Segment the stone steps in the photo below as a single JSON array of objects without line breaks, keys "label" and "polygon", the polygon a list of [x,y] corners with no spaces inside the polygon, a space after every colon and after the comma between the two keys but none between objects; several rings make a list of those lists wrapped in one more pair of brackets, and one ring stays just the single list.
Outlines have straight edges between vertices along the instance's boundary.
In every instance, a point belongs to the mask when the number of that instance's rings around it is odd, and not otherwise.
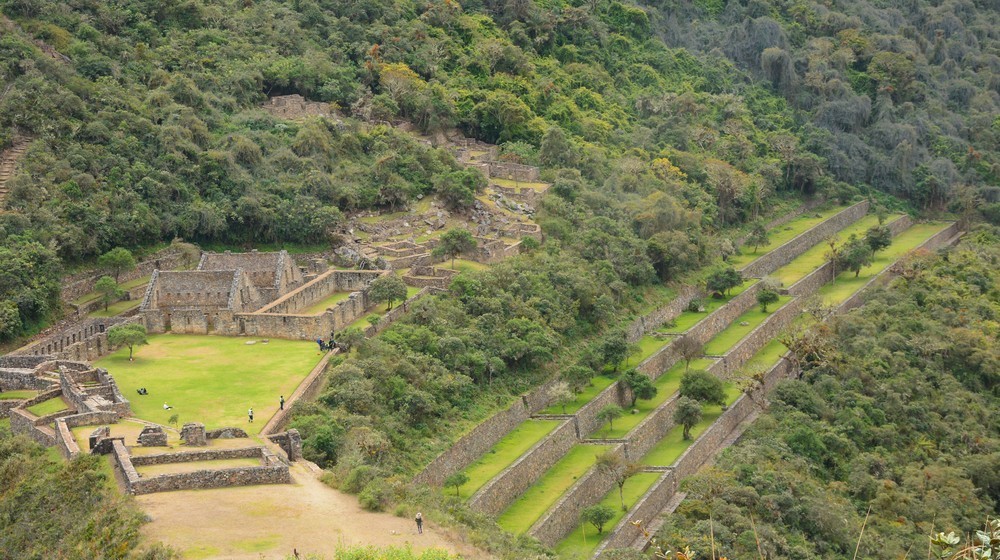
[{"label": "stone steps", "polygon": [[18,159],[25,154],[30,144],[31,140],[26,138],[20,138],[15,140],[14,145],[3,153],[0,157],[0,203],[1,205],[9,191],[7,184],[8,180],[14,175]]}]

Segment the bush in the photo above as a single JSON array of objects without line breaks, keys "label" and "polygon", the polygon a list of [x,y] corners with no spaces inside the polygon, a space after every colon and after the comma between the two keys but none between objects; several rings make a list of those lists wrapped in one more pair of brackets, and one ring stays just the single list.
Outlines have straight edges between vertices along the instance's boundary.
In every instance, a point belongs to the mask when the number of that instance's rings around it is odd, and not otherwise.
[{"label": "bush", "polygon": [[339,487],[344,491],[353,494],[357,494],[366,488],[367,485],[379,474],[376,468],[368,465],[361,465],[351,470]]},{"label": "bush", "polygon": [[365,510],[377,512],[383,511],[389,503],[390,499],[390,493],[383,480],[379,479],[369,481],[359,495],[359,501]]}]

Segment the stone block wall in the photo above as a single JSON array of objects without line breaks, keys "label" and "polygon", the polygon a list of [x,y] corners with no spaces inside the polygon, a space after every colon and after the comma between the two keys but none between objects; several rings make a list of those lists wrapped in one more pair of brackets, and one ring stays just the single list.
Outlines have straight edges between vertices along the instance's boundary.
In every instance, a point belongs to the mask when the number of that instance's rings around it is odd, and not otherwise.
[{"label": "stone block wall", "polygon": [[525,165],[507,162],[487,161],[488,169],[488,177],[493,178],[500,178],[528,182],[537,182],[539,178],[539,168],[532,166]]},{"label": "stone block wall", "polygon": [[696,298],[705,296],[703,291],[693,286],[683,286],[676,297],[663,306],[634,320],[627,328],[627,339],[629,343],[634,343],[646,334],[655,330],[667,322],[673,320],[682,313],[690,302]]},{"label": "stone block wall", "polygon": [[[291,483],[291,476],[287,466],[266,449],[261,447],[239,449],[215,450],[136,456],[130,456],[127,449],[116,440],[113,444],[113,454],[125,478],[127,490],[132,494],[139,495],[157,492],[264,484],[280,484]],[[241,467],[221,469],[207,469],[190,472],[160,475],[146,478],[139,475],[134,466],[144,465],[250,457],[261,457],[262,466]]]},{"label": "stone block wall", "polygon": [[[152,274],[154,270],[167,270],[180,267],[184,264],[184,257],[183,253],[169,249],[157,253],[152,257],[139,262],[134,270],[123,272],[119,278],[119,283],[129,282]],[[60,296],[63,301],[69,302],[94,291],[96,283],[106,273],[102,272],[86,272],[66,278],[62,284]]]},{"label": "stone block wall", "polygon": [[[73,305],[77,316],[83,318],[92,312],[104,309],[104,304],[99,298],[85,303],[81,305]],[[142,300],[146,294],[148,283],[128,289],[125,293],[118,301],[126,301]]]},{"label": "stone block wall", "polygon": [[23,369],[15,369],[0,369],[0,386],[4,391],[17,390],[45,390],[51,387],[52,382],[38,377],[31,371],[27,371]]},{"label": "stone block wall", "polygon": [[832,261],[828,261],[804,277],[791,286],[782,291],[795,297],[812,295],[823,285],[833,280],[835,268]]},{"label": "stone block wall", "polygon": [[55,425],[55,445],[61,456],[68,460],[73,458],[80,454],[80,449],[67,425],[63,419],[57,419]]},{"label": "stone block wall", "polygon": [[616,381],[577,411],[576,416],[577,421],[578,437],[582,439],[587,437],[601,427],[604,423],[597,419],[597,415],[605,406],[614,405],[625,407],[629,405],[628,392],[623,384]]},{"label": "stone block wall", "polygon": [[[230,297],[236,273],[232,270],[222,271],[194,270],[196,271],[159,271],[151,278],[149,296],[142,304],[143,310],[150,309],[198,308],[203,309],[229,309]],[[247,287],[247,299],[259,299],[255,288]]]},{"label": "stone block wall", "polygon": [[55,435],[54,431],[46,425],[39,425],[40,419],[28,411],[22,408],[15,408],[9,411],[8,416],[10,420],[10,425],[12,433],[25,435],[41,445],[48,447],[56,445]]},{"label": "stone block wall", "polygon": [[[327,353],[313,369],[307,377],[289,397],[286,401],[285,408],[276,412],[261,431],[262,435],[266,436],[278,433],[287,425],[292,405],[300,400],[313,400],[319,393],[323,385],[324,379],[323,374],[331,358],[337,351]],[[209,431],[208,437],[212,440],[212,435]]]},{"label": "stone block wall", "polygon": [[140,321],[136,318],[96,318],[69,325],[62,330],[15,351],[7,356],[17,356],[54,357],[60,359],[79,361],[93,361],[108,353],[111,349],[107,341],[106,331],[112,326]]},{"label": "stone block wall", "polygon": [[349,292],[362,291],[375,279],[388,273],[384,271],[348,271],[332,269],[314,279],[259,310],[258,313],[284,314],[293,314],[307,308],[337,292]]},{"label": "stone block wall", "polygon": [[496,516],[502,512],[542,476],[550,468],[565,455],[577,441],[574,420],[570,417],[498,475],[491,480],[470,498],[468,504],[473,510]]},{"label": "stone block wall", "polygon": [[869,209],[870,204],[867,200],[858,203],[842,211],[816,226],[797,236],[779,247],[755,260],[741,269],[741,274],[746,278],[766,276],[793,260],[807,250],[848,225],[864,217]]},{"label": "stone block wall", "polygon": [[10,354],[0,356],[0,375],[4,369],[33,369],[47,361],[51,361],[54,357],[45,355],[35,356],[29,356]]},{"label": "stone block wall", "polygon": [[[579,515],[583,509],[599,502],[615,485],[609,477],[599,474],[593,467],[575,483],[552,508],[551,508],[529,529],[528,534],[537,539],[543,544],[549,547],[553,547],[574,529],[579,522]],[[610,451],[616,453],[623,453],[624,445],[619,445]]]},{"label": "stone block wall", "polygon": [[709,371],[719,377],[726,377],[740,368],[784,329],[794,321],[802,311],[806,300],[805,296],[793,299],[780,308],[776,310],[728,351],[721,359],[710,367]]},{"label": "stone block wall", "polygon": [[912,226],[915,222],[909,215],[905,215],[888,223],[887,225],[893,237],[897,236],[904,231]]},{"label": "stone block wall", "polygon": [[629,433],[629,437],[625,451],[628,458],[633,461],[638,461],[655,446],[674,426],[673,416],[680,395],[675,393],[653,411]]}]

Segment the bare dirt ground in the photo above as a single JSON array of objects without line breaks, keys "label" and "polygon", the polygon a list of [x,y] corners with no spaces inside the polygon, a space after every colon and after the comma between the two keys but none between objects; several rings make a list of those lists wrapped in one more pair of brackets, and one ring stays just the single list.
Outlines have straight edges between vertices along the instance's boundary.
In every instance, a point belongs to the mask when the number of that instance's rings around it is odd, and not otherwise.
[{"label": "bare dirt ground", "polygon": [[332,559],[337,548],[347,545],[409,546],[416,551],[432,548],[442,548],[468,559],[487,559],[492,557],[464,542],[455,534],[439,527],[430,520],[425,521],[423,534],[418,536],[413,520],[388,514],[363,511],[354,497],[327,487],[301,462],[292,465],[293,484],[159,493],[136,497],[152,521],[143,528],[144,537],[152,541],[159,541],[174,548],[186,559],[286,559],[296,548],[301,555],[316,554]]}]

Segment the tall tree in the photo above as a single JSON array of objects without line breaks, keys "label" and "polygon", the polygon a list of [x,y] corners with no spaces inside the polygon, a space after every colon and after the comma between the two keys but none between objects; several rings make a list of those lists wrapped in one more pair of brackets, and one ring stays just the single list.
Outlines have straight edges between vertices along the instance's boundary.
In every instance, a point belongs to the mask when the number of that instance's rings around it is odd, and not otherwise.
[{"label": "tall tree", "polygon": [[126,324],[113,326],[107,331],[108,341],[112,347],[128,346],[129,350],[129,361],[133,361],[133,357],[134,347],[148,344],[146,327],[138,323],[128,323]]},{"label": "tall tree", "polygon": [[387,309],[392,310],[393,301],[401,301],[406,299],[407,293],[407,288],[402,279],[393,272],[391,272],[373,280],[368,288],[369,296],[376,302],[387,301]]},{"label": "tall tree", "polygon": [[124,295],[124,290],[119,286],[115,279],[109,276],[103,276],[95,283],[95,291],[99,292],[105,311],[107,311],[111,303],[115,302]]},{"label": "tall tree", "polygon": [[691,440],[690,430],[701,421],[702,417],[701,405],[696,400],[686,397],[681,397],[678,401],[673,417],[674,422],[683,426],[683,432],[682,436],[684,440]]},{"label": "tall tree", "polygon": [[117,247],[98,257],[98,265],[103,269],[111,273],[114,277],[115,282],[119,282],[121,274],[135,268],[136,262],[131,252],[121,247]]},{"label": "tall tree", "polygon": [[454,270],[454,262],[458,255],[473,252],[478,246],[476,241],[472,234],[467,230],[459,228],[455,228],[448,231],[440,237],[438,246],[432,251],[432,255],[439,257],[444,256],[449,257],[452,262],[452,267]]},{"label": "tall tree", "polygon": [[648,376],[633,368],[626,371],[622,376],[621,380],[632,392],[631,406],[634,407],[638,399],[648,400],[656,396],[658,390],[656,386]]}]

